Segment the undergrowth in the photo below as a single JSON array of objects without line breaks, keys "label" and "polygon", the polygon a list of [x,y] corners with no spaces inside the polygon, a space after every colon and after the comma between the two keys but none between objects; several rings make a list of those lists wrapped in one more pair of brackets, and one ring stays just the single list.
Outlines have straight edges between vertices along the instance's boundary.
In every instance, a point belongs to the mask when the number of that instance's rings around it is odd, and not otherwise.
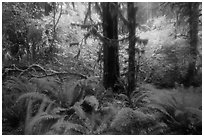
[{"label": "undergrowth", "polygon": [[39,135],[43,134],[70,135],[92,135],[94,134],[99,135],[104,134],[108,135],[117,134],[132,135],[139,134],[137,135],[174,134],[202,134],[202,103],[198,101],[201,97],[201,89],[191,87],[187,89],[181,86],[179,86],[172,90],[160,90],[150,86],[140,86],[129,96],[124,92],[120,94],[114,93],[111,89],[105,90],[103,87],[98,77],[88,77],[87,79],[73,80],[61,80],[55,77],[47,77],[26,79],[25,77],[12,77],[3,84],[3,134],[35,134]]}]

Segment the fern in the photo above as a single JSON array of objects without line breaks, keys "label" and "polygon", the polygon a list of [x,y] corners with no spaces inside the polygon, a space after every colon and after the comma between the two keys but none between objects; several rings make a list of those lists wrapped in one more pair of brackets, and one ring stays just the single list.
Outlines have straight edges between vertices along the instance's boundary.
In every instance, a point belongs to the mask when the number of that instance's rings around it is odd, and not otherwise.
[{"label": "fern", "polygon": [[[87,96],[85,99],[79,102],[75,103],[75,104],[73,107],[75,111],[75,114],[78,116],[79,122],[78,122],[83,128],[78,129],[77,131],[82,134],[103,134],[108,128],[108,123],[110,123],[113,116],[114,114],[115,116],[115,112],[113,109],[109,108],[104,108],[99,110],[98,107],[99,106],[98,101],[94,96]],[[84,106],[83,104],[85,102],[90,105],[87,106]],[[89,108],[86,107],[91,107],[91,109]],[[106,113],[108,114],[105,114]]]},{"label": "fern", "polygon": [[136,110],[134,110],[130,108],[122,108],[118,113],[115,118],[111,124],[111,128],[116,131],[121,133],[122,134],[140,134],[140,131],[142,131],[142,129],[148,128],[148,126],[154,123],[155,119],[153,116],[145,114],[143,112]]},{"label": "fern", "polygon": [[[190,108],[188,105],[185,97],[186,93],[184,88],[179,88],[179,92],[180,91],[183,93],[181,94],[172,94],[162,93],[164,94],[158,93],[156,95],[156,93],[152,96],[150,98],[150,103],[146,106],[152,109],[157,110],[157,112],[161,113],[161,116],[159,113],[158,115],[162,121],[163,120],[170,128],[170,131],[168,132],[177,132],[180,134],[198,134],[202,132],[196,129],[202,125],[198,124],[201,123],[202,119],[202,111],[198,109],[198,107],[195,108],[190,106]],[[177,95],[176,97],[174,96]]]},{"label": "fern", "polygon": [[[55,113],[57,112],[52,111],[55,109],[52,109],[53,101],[50,100],[46,95],[36,92],[32,92],[30,93],[26,93],[22,95],[18,98],[17,102],[20,102],[27,99],[28,101],[26,116],[25,123],[25,131],[24,129],[25,134],[42,134],[48,131],[51,126],[61,117]],[[35,104],[34,103],[39,100],[41,101],[41,102],[35,115],[33,117],[33,110],[32,110]]]},{"label": "fern", "polygon": [[29,81],[24,78],[10,77],[12,78],[5,83],[6,87],[8,87],[8,88],[17,90],[23,93],[29,92],[33,92],[35,90],[31,84],[30,85]]},{"label": "fern", "polygon": [[83,91],[82,93],[80,86],[75,82],[69,81],[71,82],[65,83],[62,85],[62,93],[64,96],[69,106],[71,106],[75,104],[75,102],[80,100],[81,99],[83,95],[82,96]]},{"label": "fern", "polygon": [[134,107],[141,106],[143,105],[141,104],[148,101],[144,100],[151,94],[148,92],[141,91],[137,92],[139,91],[134,91],[133,93],[132,91],[131,98],[132,96],[131,100]]},{"label": "fern", "polygon": [[44,94],[36,92],[28,92],[30,93],[26,93],[22,95],[18,98],[16,102],[18,103],[19,102],[23,100],[28,98],[38,100],[46,100],[47,102],[51,102],[51,100]]},{"label": "fern", "polygon": [[117,96],[118,98],[122,100],[124,104],[128,104],[128,106],[131,106],[133,108],[141,107],[142,106],[147,102],[147,98],[150,94],[149,92],[139,91],[135,91],[137,90],[133,91],[129,97],[127,95],[123,94],[122,93]]},{"label": "fern", "polygon": [[55,124],[52,125],[51,130],[52,130],[56,133],[54,134],[64,134],[68,135],[71,134],[75,134],[72,132],[76,132],[81,133],[83,131],[83,127],[81,125],[72,123],[68,121],[65,121],[63,117],[62,118],[58,120]]},{"label": "fern", "polygon": [[[41,129],[42,130],[43,128],[45,131],[49,130],[48,126],[49,127],[50,127],[49,125],[54,123],[55,122],[61,117],[57,115],[52,115],[45,112],[38,114],[31,119],[30,119],[28,124],[26,124],[25,133],[26,134],[42,134],[42,133]],[[40,130],[41,132],[39,133],[36,131],[39,130],[39,125],[40,127]],[[40,124],[43,124],[46,123],[46,125],[43,125],[41,127]],[[46,128],[47,128],[46,130],[44,129]]]},{"label": "fern", "polygon": [[42,93],[43,93],[50,97],[52,99],[53,99],[57,100],[58,98],[58,94],[60,90],[60,83],[58,83],[56,79],[51,77],[45,77],[43,78],[34,78],[30,79],[30,81],[34,86],[35,84],[37,88],[36,91]]}]

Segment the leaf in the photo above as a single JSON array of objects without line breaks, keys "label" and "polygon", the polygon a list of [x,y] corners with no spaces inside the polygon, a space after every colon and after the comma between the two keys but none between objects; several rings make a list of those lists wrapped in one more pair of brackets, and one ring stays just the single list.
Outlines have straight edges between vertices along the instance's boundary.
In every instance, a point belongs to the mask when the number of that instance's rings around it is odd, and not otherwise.
[{"label": "leaf", "polygon": [[127,96],[127,95],[121,93],[121,94],[118,95],[119,98],[123,98],[121,99],[124,100],[128,101],[129,99]]},{"label": "leaf", "polygon": [[77,115],[82,119],[86,119],[87,118],[85,113],[81,107],[79,102],[75,103],[75,105],[73,107]]}]

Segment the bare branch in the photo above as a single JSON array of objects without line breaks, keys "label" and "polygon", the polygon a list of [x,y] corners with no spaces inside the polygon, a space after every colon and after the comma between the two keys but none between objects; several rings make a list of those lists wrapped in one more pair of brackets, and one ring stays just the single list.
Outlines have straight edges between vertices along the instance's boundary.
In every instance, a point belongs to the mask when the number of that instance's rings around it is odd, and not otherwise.
[{"label": "bare branch", "polygon": [[61,8],[59,16],[56,23],[55,24],[55,29],[56,27],[59,22],[60,17],[61,19],[62,11],[62,2],[61,4]]},{"label": "bare branch", "polygon": [[118,6],[117,10],[118,8],[118,14],[120,18],[126,26],[129,26],[129,22],[128,21],[122,14],[122,12]]},{"label": "bare branch", "polygon": [[95,9],[98,11],[96,12],[100,12],[99,13],[102,18],[102,11],[100,6],[98,2],[95,2]]},{"label": "bare branch", "polygon": [[88,6],[87,12],[85,17],[84,22],[83,24],[87,24],[86,23],[88,16],[91,16],[91,1],[90,3],[89,1]]},{"label": "bare branch", "polygon": [[91,24],[81,24],[75,23],[71,23],[72,26],[82,27],[80,28],[84,29],[88,29],[92,27],[97,27],[103,23]]}]

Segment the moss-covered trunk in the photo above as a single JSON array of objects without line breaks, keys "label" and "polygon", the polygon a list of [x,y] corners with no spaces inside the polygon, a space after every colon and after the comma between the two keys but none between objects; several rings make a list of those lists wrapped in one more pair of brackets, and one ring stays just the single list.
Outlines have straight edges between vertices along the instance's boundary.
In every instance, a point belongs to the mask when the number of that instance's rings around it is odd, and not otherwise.
[{"label": "moss-covered trunk", "polygon": [[128,95],[130,95],[130,94],[135,88],[135,82],[136,84],[135,77],[135,53],[136,55],[135,49],[135,45],[136,41],[135,36],[136,20],[136,11],[134,5],[134,3],[130,2],[128,4],[127,2],[128,18],[129,25],[128,23],[129,37],[129,51],[128,49],[129,56],[128,73]]},{"label": "moss-covered trunk", "polygon": [[119,68],[118,49],[118,42],[116,41],[118,38],[118,14],[117,7],[118,9],[117,3],[113,3],[109,2],[108,3],[104,2],[105,3],[101,3],[103,12],[102,11],[103,23],[103,36],[109,39],[110,40],[105,40],[103,44],[104,65],[103,78],[104,82],[104,86],[106,89],[109,88],[115,88],[115,85],[119,76]]},{"label": "moss-covered trunk", "polygon": [[189,21],[188,19],[189,26],[190,30],[189,28],[190,44],[190,54],[192,58],[190,61],[186,76],[185,81],[185,86],[188,86],[193,85],[194,80],[196,73],[196,65],[197,51],[198,35],[198,30],[199,14],[199,3],[197,2],[191,2],[193,3],[188,3],[189,13],[188,12],[189,16]]}]

